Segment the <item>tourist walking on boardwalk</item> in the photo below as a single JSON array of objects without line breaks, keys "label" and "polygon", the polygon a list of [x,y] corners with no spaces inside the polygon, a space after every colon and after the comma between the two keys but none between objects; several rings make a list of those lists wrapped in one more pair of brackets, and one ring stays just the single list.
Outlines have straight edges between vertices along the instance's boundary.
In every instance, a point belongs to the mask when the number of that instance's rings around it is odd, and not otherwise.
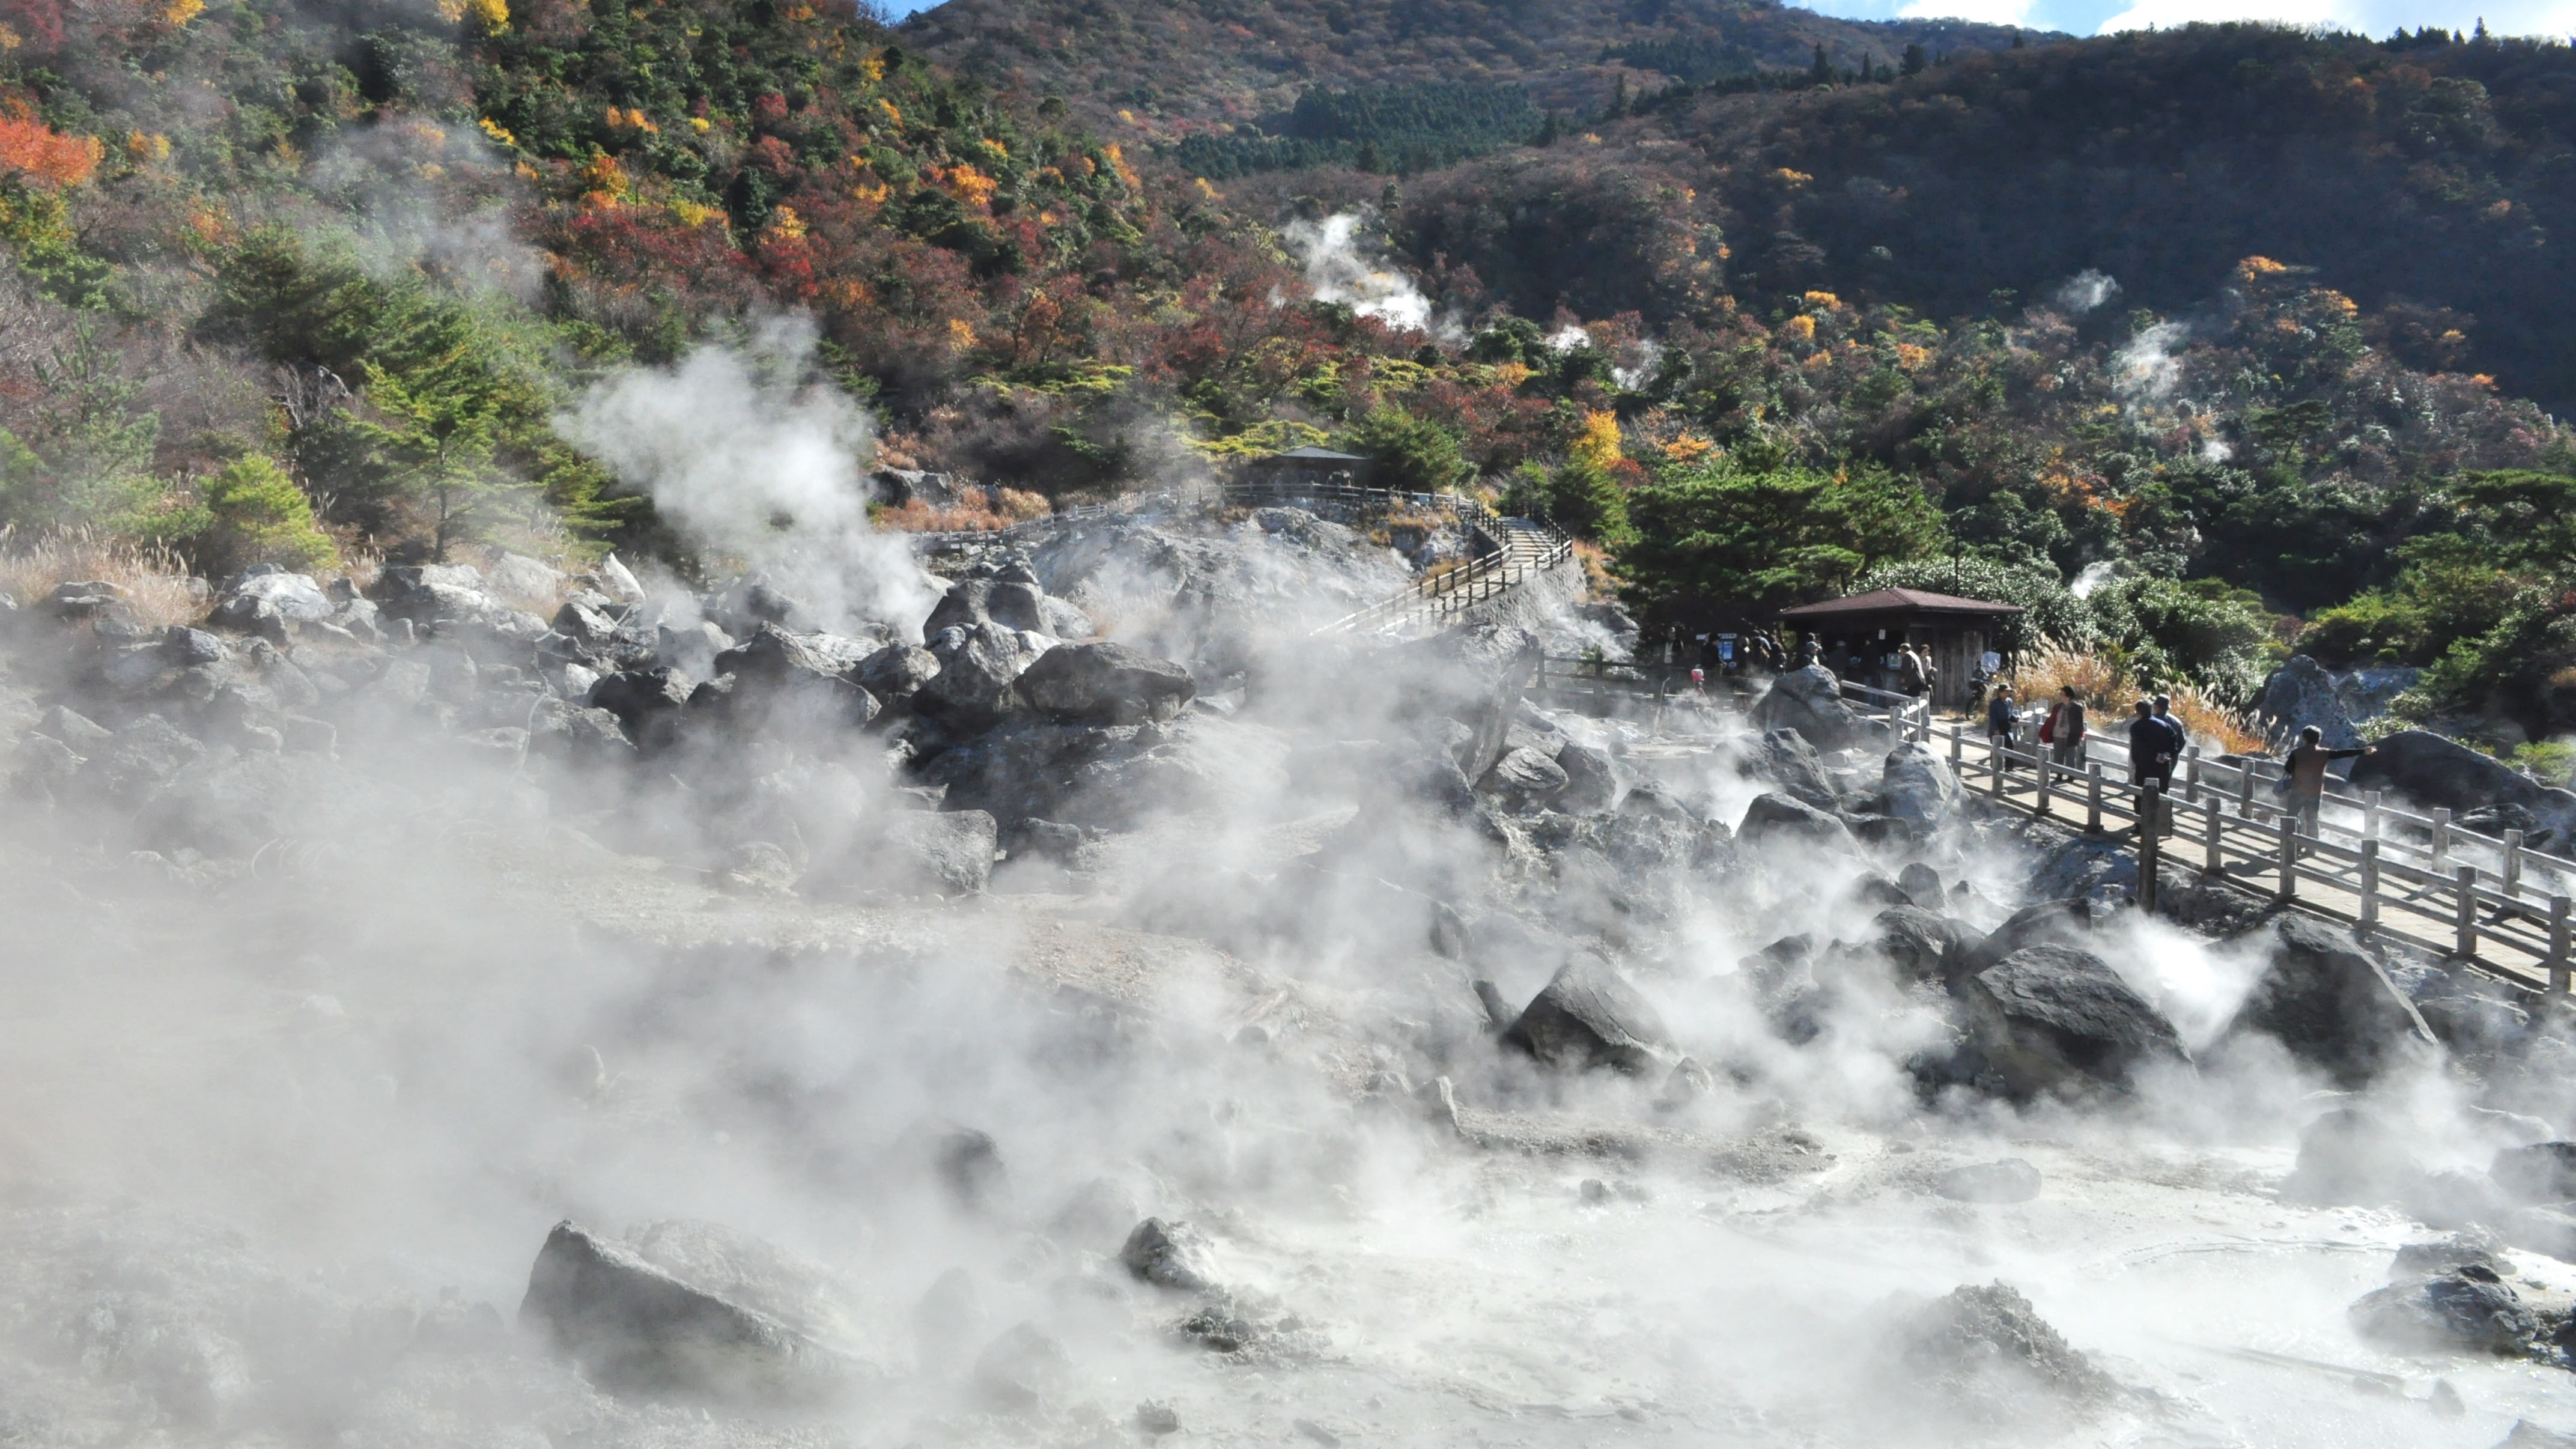
[{"label": "tourist walking on boardwalk", "polygon": [[[2017,741],[2018,716],[2011,689],[2007,685],[1997,681],[1987,702],[1985,711],[1986,729],[1991,742],[2007,752],[2012,750]],[[2012,767],[2008,752],[2005,759],[2005,769]]]},{"label": "tourist walking on boardwalk", "polygon": [[2074,687],[2069,685],[2061,687],[2061,698],[2051,709],[2042,727],[2041,741],[2051,746],[2051,760],[2055,765],[2081,770],[2083,763],[2086,728],[2085,712]]},{"label": "tourist walking on boardwalk", "polygon": [[1929,684],[1928,672],[1923,658],[1908,643],[1900,646],[1898,657],[1899,691],[1911,698],[1921,698]]}]

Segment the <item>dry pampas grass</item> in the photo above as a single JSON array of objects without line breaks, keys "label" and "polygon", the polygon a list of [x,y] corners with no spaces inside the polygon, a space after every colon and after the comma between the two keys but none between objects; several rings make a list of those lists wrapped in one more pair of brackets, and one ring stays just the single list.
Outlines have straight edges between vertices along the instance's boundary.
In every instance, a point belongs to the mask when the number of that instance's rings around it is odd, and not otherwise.
[{"label": "dry pampas grass", "polygon": [[2094,715],[2096,729],[2127,715],[2137,698],[2161,692],[2170,695],[2172,714],[2183,723],[2191,741],[2222,754],[2259,754],[2267,748],[2266,731],[2252,714],[2214,700],[2197,685],[2187,682],[2155,684],[2135,682],[2121,666],[2100,656],[2048,642],[2024,653],[2004,678],[2024,706],[2054,703],[2069,684]]},{"label": "dry pampas grass", "polygon": [[0,529],[0,590],[25,607],[39,603],[66,582],[105,582],[116,587],[139,623],[151,626],[196,623],[211,610],[211,593],[178,556],[166,548],[107,539],[83,529],[21,537],[10,529]]}]

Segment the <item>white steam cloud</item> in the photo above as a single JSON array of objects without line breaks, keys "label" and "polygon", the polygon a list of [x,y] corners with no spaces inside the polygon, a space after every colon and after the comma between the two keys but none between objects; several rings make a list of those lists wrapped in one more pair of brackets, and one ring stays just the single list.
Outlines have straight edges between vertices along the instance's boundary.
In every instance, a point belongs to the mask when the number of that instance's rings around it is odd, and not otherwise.
[{"label": "white steam cloud", "polygon": [[1400,270],[1364,256],[1357,237],[1362,218],[1355,213],[1338,213],[1319,223],[1302,219],[1291,222],[1282,229],[1283,238],[1298,256],[1317,301],[1349,304],[1358,315],[1376,318],[1392,327],[1444,334],[1454,329],[1435,325],[1431,300]]},{"label": "white steam cloud", "polygon": [[871,418],[813,368],[814,328],[806,318],[781,318],[762,323],[743,347],[701,347],[671,367],[632,370],[594,386],[557,424],[564,434],[608,463],[622,478],[647,490],[658,508],[700,548],[766,573],[829,622],[874,621],[914,629],[936,601],[939,589],[916,565],[906,540],[874,530],[865,512],[870,492],[862,471],[876,444]]},{"label": "white steam cloud", "polygon": [[2134,406],[2170,397],[2181,381],[2180,351],[2189,338],[2189,325],[2181,322],[2160,322],[2143,330],[2120,349],[2114,358],[2114,385],[2125,403]]},{"label": "white steam cloud", "polygon": [[2122,291],[2115,279],[2097,269],[2086,269],[2060,286],[2053,296],[2059,309],[2071,317],[2081,317],[2117,299]]}]

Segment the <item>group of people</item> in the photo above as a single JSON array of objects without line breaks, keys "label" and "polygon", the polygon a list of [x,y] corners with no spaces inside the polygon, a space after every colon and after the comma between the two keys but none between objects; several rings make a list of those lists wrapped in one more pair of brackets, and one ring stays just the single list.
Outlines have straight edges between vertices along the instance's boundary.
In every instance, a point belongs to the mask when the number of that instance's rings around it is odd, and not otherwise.
[{"label": "group of people", "polygon": [[[2137,699],[2128,728],[2131,782],[2140,792],[2152,787],[2169,797],[2176,767],[2189,743],[2187,729],[2172,715],[2170,694]],[[2283,773],[2278,785],[2300,833],[2315,838],[2330,763],[2375,753],[2374,747],[2327,749],[2318,726],[2307,726],[2281,762]],[[2063,686],[2040,726],[2039,741],[2048,747],[2051,764],[2073,770],[2083,770],[2088,727],[2085,707],[2074,686]],[[2022,716],[2009,685],[1997,682],[1986,706],[1986,721],[1989,738],[2009,751],[2017,743]]]},{"label": "group of people", "polygon": [[[2128,732],[2132,782],[2142,789],[2152,786],[2170,791],[2174,769],[2189,742],[2186,729],[2171,713],[2171,695],[2160,694],[2137,700]],[[2074,770],[2083,768],[2089,726],[2086,707],[2073,686],[2062,686],[2059,699],[2051,704],[2039,728],[2038,740],[2048,747],[2051,763]],[[1992,740],[2009,750],[2018,742],[2023,716],[2009,684],[1997,682],[1986,705],[1987,732]]]}]

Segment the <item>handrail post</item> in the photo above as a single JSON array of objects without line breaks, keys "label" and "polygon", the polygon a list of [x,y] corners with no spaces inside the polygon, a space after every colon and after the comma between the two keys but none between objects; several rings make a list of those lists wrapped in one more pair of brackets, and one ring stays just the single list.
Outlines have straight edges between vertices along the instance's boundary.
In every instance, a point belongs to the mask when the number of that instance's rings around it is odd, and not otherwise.
[{"label": "handrail post", "polygon": [[2103,772],[2099,761],[2088,761],[2086,765],[2087,797],[2087,833],[2099,834],[2102,829],[2102,806]]},{"label": "handrail post", "polygon": [[2519,829],[2505,831],[2503,835],[2504,845],[2502,853],[2499,890],[2510,900],[2518,894],[2522,875],[2524,833]]},{"label": "handrail post", "polygon": [[2564,997],[2570,988],[2570,921],[2571,899],[2561,894],[2551,898],[2548,969],[2550,994]]},{"label": "handrail post", "polygon": [[1990,737],[1988,766],[1990,778],[1991,793],[1999,801],[2005,797],[2006,752],[2001,737]]},{"label": "handrail post", "polygon": [[2294,819],[2285,816],[2279,821],[2277,898],[2285,902],[2295,899],[2297,862],[2299,855],[2299,836]]},{"label": "handrail post", "polygon": [[1950,760],[1954,775],[1958,772],[1962,764],[1964,744],[1961,732],[1954,728],[1949,732]]},{"label": "handrail post", "polygon": [[2226,816],[2221,800],[2214,794],[2201,802],[2204,815],[2204,875],[2217,876],[2223,872],[2223,832]]},{"label": "handrail post", "polygon": [[2470,961],[2476,958],[2477,913],[2476,890],[2477,868],[2471,864],[2457,867],[2454,879],[2455,901],[2455,954],[2461,961]]},{"label": "handrail post", "polygon": [[2431,812],[2433,825],[2430,849],[2431,868],[2438,872],[2447,867],[2450,845],[2450,831],[2451,811],[2447,808],[2436,808]]},{"label": "handrail post", "polygon": [[2376,839],[2381,835],[2380,816],[2383,799],[2383,792],[2375,790],[2364,791],[2362,808],[2363,818],[2362,834],[2365,839]]},{"label": "handrail post", "polygon": [[2196,805],[2201,800],[2201,770],[2200,747],[2196,745],[2187,745],[2184,752],[2185,766],[2185,801]]},{"label": "handrail post", "polygon": [[2357,930],[2365,936],[2375,929],[2379,920],[2380,851],[2382,842],[2374,837],[2364,839],[2360,844],[2360,903]]},{"label": "handrail post", "polygon": [[2238,766],[2238,814],[2240,819],[2251,819],[2253,812],[2253,795],[2254,775],[2251,760]]},{"label": "handrail post", "polygon": [[2050,752],[2044,748],[2035,751],[2039,780],[2038,791],[2034,809],[2037,816],[2048,817],[2052,812],[2055,777],[2058,767],[2050,757]]},{"label": "handrail post", "polygon": [[2161,791],[2151,783],[2143,793],[2138,826],[2138,878],[2137,901],[2141,910],[2151,915],[2156,911],[2161,849],[2160,845],[2162,808]]}]

